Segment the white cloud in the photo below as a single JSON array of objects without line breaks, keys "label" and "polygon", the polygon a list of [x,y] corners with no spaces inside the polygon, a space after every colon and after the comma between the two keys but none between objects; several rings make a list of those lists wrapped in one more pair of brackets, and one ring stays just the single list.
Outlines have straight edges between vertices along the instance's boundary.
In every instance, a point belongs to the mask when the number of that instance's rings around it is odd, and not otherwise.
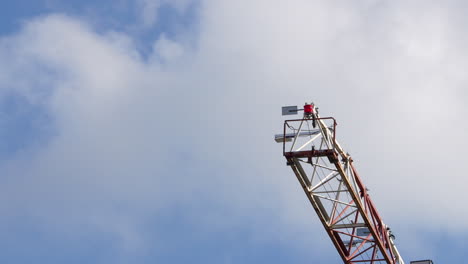
[{"label": "white cloud", "polygon": [[[0,43],[0,84],[45,106],[54,118],[57,134],[44,149],[37,149],[27,158],[19,158],[3,165],[11,174],[8,181],[1,184],[3,199],[7,199],[17,206],[1,208],[8,216],[23,211],[42,219],[46,225],[63,225],[63,230],[75,221],[121,234],[124,241],[138,241],[141,234],[137,224],[140,220],[157,215],[159,209],[176,204],[191,204],[195,198],[229,209],[218,214],[209,207],[199,213],[233,219],[223,224],[228,226],[234,222],[274,218],[280,219],[272,224],[253,224],[262,232],[278,239],[289,234],[301,236],[302,228],[320,228],[292,173],[284,164],[280,148],[271,139],[283,126],[278,107],[288,104],[298,104],[311,99],[319,105],[324,115],[334,115],[339,122],[338,136],[354,157],[363,177],[387,223],[401,229],[419,224],[451,230],[454,220],[458,229],[466,229],[467,214],[455,204],[466,199],[463,159],[466,107],[464,103],[466,79],[463,70],[467,65],[463,22],[448,19],[458,14],[453,9],[440,9],[434,4],[410,6],[402,2],[368,1],[352,5],[337,1],[296,1],[285,3],[266,1],[204,1],[196,51],[163,36],[155,44],[153,58],[164,58],[164,65],[157,59],[146,61],[139,56],[129,37],[118,33],[98,34],[83,22],[61,15],[48,16],[31,21],[16,35],[3,38]],[[155,23],[157,17],[153,11],[162,1],[144,1],[147,14],[142,13],[147,24]],[[214,219],[196,218],[201,229]],[[289,230],[278,234],[270,231],[286,225]],[[132,212],[113,225],[107,224],[127,212]],[[408,241],[413,241],[415,234],[407,234]],[[309,244],[315,239],[301,238]]]},{"label": "white cloud", "polygon": [[154,43],[153,49],[153,53],[152,54],[157,58],[151,58],[154,60],[159,60],[160,64],[161,62],[165,63],[172,62],[183,55],[184,51],[184,47],[180,44],[174,41],[169,39],[163,34],[162,34],[158,40]]},{"label": "white cloud", "polygon": [[189,6],[194,0],[137,0],[140,7],[140,11],[143,25],[147,27],[153,26],[160,21],[158,21],[159,18],[160,8],[165,5],[170,6],[178,12],[182,14],[186,11]]}]

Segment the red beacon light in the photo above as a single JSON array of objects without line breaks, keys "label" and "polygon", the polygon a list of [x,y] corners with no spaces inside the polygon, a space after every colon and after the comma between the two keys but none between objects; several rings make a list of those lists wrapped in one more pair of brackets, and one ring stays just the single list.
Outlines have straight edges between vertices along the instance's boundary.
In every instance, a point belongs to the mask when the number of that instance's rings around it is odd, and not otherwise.
[{"label": "red beacon light", "polygon": [[314,105],[312,104],[305,103],[304,108],[304,113],[305,115],[309,115],[313,114],[314,110]]}]

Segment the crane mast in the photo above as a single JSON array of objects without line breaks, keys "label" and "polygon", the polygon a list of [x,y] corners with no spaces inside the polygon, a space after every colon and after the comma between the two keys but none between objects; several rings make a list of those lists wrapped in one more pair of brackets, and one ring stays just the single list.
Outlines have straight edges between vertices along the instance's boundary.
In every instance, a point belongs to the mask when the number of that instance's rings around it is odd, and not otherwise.
[{"label": "crane mast", "polygon": [[306,103],[303,110],[296,107],[283,107],[283,114],[286,115],[304,111],[303,119],[286,120],[284,124],[283,133],[275,136],[276,141],[283,144],[283,154],[287,161],[287,165],[291,167],[315,211],[342,259],[345,264],[358,263],[370,263],[405,264],[394,243],[394,238],[389,227],[385,225],[369,195],[368,191],[361,179],[353,163],[353,159],[340,145],[336,139],[336,120],[331,117],[319,117],[318,108],[311,104]]}]

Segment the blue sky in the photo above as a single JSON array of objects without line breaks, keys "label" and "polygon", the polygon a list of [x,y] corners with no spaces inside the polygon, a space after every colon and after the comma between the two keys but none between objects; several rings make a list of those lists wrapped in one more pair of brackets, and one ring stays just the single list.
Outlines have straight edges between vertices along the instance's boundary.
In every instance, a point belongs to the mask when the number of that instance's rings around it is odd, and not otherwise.
[{"label": "blue sky", "polygon": [[460,1],[439,2],[366,0],[351,4],[344,1],[231,1],[207,0],[29,1],[4,2],[0,17],[0,160],[0,263],[249,263],[340,263],[340,259],[281,154],[281,147],[273,141],[273,135],[282,130],[280,107],[314,100],[324,115],[336,116],[339,124],[338,139],[351,154],[385,222],[392,227],[398,247],[406,261],[432,258],[437,263],[462,263],[467,257],[468,212],[460,201],[466,200],[464,167],[466,140],[467,61],[465,4]]}]

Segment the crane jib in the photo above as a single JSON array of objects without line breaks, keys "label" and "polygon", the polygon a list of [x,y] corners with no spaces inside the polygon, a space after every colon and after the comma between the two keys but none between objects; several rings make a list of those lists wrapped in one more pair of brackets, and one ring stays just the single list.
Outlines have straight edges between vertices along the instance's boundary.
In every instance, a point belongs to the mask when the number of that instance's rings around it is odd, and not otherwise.
[{"label": "crane jib", "polygon": [[351,157],[343,149],[336,140],[336,122],[334,118],[321,118],[316,108],[312,109],[305,108],[304,119],[285,120],[282,137],[276,135],[275,140],[283,145],[283,155],[299,181],[305,193],[344,263],[374,263],[405,264],[393,241],[394,237],[391,233],[390,228],[384,224],[363,183],[354,165]]}]

